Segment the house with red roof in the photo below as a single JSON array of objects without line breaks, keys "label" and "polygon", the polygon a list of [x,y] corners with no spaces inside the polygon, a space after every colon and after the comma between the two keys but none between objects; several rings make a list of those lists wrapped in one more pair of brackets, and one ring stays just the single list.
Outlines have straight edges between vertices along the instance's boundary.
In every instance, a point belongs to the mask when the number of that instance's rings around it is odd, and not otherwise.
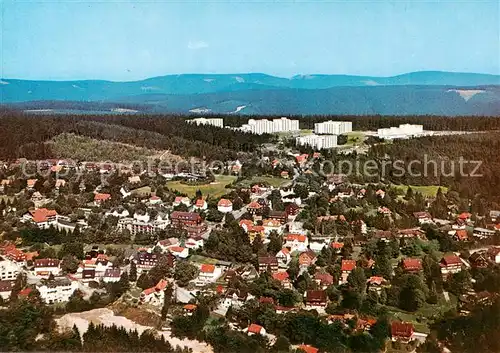
[{"label": "house with red roof", "polygon": [[336,253],[340,253],[344,246],[344,243],[340,242],[332,242],[330,245],[330,246],[335,252]]},{"label": "house with red roof", "polygon": [[341,277],[339,280],[339,285],[341,285],[345,283],[347,283],[347,279],[349,275],[356,267],[356,261],[354,260],[342,260],[341,265]]},{"label": "house with red roof", "polygon": [[58,221],[58,213],[54,210],[50,210],[46,208],[40,208],[36,209],[30,210],[25,214],[23,215],[22,219],[26,222],[31,222],[41,229],[47,229],[52,226],[56,226]]},{"label": "house with red roof", "polygon": [[282,248],[276,255],[276,257],[278,261],[279,266],[286,267],[287,267],[291,260],[291,256],[290,251],[286,248]]},{"label": "house with red roof", "polygon": [[253,215],[261,215],[263,210],[263,206],[259,203],[257,201],[253,201],[249,203],[247,207],[248,212]]},{"label": "house with red roof", "polygon": [[469,237],[466,229],[458,229],[454,231],[452,231],[452,238],[456,241],[468,241],[469,239]]},{"label": "house with red roof", "polygon": [[28,179],[27,182],[27,188],[29,189],[33,189],[37,181],[37,179]]},{"label": "house with red roof", "polygon": [[376,291],[374,292],[380,293],[383,287],[385,287],[389,285],[389,281],[380,276],[371,276],[371,277],[367,279],[367,289],[371,291]]},{"label": "house with red roof", "polygon": [[274,231],[278,233],[278,234],[282,234],[283,232],[283,225],[278,220],[272,219],[265,219],[262,221],[262,225],[264,228],[265,234],[268,235],[272,232]]},{"label": "house with red roof", "polygon": [[224,199],[220,199],[217,205],[218,209],[219,212],[224,213],[228,213],[233,211],[233,205],[232,201],[222,198]]},{"label": "house with red roof", "polygon": [[334,277],[328,273],[316,272],[314,276],[314,281],[318,284],[319,288],[324,289],[325,289],[334,283]]},{"label": "house with red roof", "polygon": [[256,335],[264,335],[266,334],[266,330],[262,326],[252,323],[254,324],[250,324],[246,331],[249,336]]},{"label": "house with red roof", "polygon": [[95,193],[94,196],[94,204],[95,206],[99,206],[106,201],[110,200],[111,199],[111,195],[107,193]]},{"label": "house with red roof", "polygon": [[308,238],[306,235],[300,234],[288,234],[285,239],[285,242],[284,247],[289,248],[291,252],[298,251],[306,251],[308,248],[309,243]]},{"label": "house with red roof", "polygon": [[200,198],[201,199],[197,199],[194,204],[193,207],[195,210],[206,210],[208,208],[208,204],[207,203],[204,199]]},{"label": "house with red roof", "polygon": [[273,272],[272,275],[273,279],[274,279],[280,282],[281,286],[288,289],[292,289],[292,284],[290,280],[289,275],[286,271],[276,271],[278,272]]},{"label": "house with red roof", "polygon": [[421,259],[415,258],[406,258],[401,261],[401,266],[404,271],[408,273],[418,273],[423,270]]},{"label": "house with red roof", "polygon": [[187,304],[183,306],[183,309],[187,316],[191,316],[197,308],[197,305],[195,304]]},{"label": "house with red roof", "polygon": [[464,213],[459,214],[457,218],[458,219],[459,219],[466,222],[467,223],[471,221],[472,214],[467,212],[462,212]]},{"label": "house with red roof", "polygon": [[38,259],[34,260],[34,269],[33,271],[36,277],[48,278],[51,274],[57,276],[61,274],[60,261],[57,259],[46,258],[44,259]]},{"label": "house with red roof", "polygon": [[198,276],[195,280],[195,285],[199,286],[203,286],[214,282],[222,275],[222,269],[212,264],[201,264],[200,267]]},{"label": "house with red roof", "polygon": [[190,207],[191,205],[191,201],[188,197],[178,196],[176,197],[175,198],[173,204],[174,207],[176,207],[182,204],[184,204],[186,207]]},{"label": "house with red roof", "polygon": [[303,352],[306,353],[318,353],[319,349],[314,347],[310,345],[309,345],[302,344],[297,347],[298,350]]},{"label": "house with red roof", "polygon": [[413,324],[409,322],[393,321],[391,324],[391,331],[392,341],[399,341],[404,343],[408,343],[414,339],[414,328]]},{"label": "house with red roof", "polygon": [[420,225],[421,224],[428,224],[433,223],[433,221],[432,217],[429,212],[422,211],[420,212],[414,212],[413,214],[414,218],[416,218]]},{"label": "house with red roof", "polygon": [[323,290],[307,290],[305,294],[305,305],[307,309],[322,308],[326,307],[327,301],[327,295],[325,291]]},{"label": "house with red roof", "polygon": [[299,256],[299,266],[302,268],[306,268],[313,264],[317,261],[317,257],[314,251],[310,250],[309,250],[302,252]]},{"label": "house with red roof", "polygon": [[269,269],[273,272],[278,270],[278,261],[276,257],[274,256],[262,256],[258,258],[258,263],[259,269],[258,267],[259,273],[261,273],[266,271]]},{"label": "house with red roof", "polygon": [[158,306],[163,305],[164,299],[164,291],[169,283],[166,279],[161,279],[155,286],[144,290],[141,294],[140,298],[140,302],[144,304],[146,303],[151,305]]},{"label": "house with red roof", "polygon": [[442,275],[445,277],[451,274],[460,272],[462,269],[463,264],[459,256],[458,256],[454,254],[447,254],[449,255],[444,255],[439,264],[440,266]]},{"label": "house with red roof", "polygon": [[189,255],[189,251],[186,247],[176,246],[175,245],[167,248],[170,253],[175,257],[184,259],[188,257]]}]

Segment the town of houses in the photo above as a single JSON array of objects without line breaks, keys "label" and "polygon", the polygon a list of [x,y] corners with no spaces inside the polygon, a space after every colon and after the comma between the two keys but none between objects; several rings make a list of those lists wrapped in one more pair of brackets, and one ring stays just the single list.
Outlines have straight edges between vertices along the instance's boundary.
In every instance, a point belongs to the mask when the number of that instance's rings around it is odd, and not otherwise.
[{"label": "town of houses", "polygon": [[[200,194],[193,197],[157,186],[165,177],[193,181],[205,177],[198,174],[169,172],[158,176],[123,171],[106,186],[88,181],[99,175],[116,173],[111,166],[94,162],[80,163],[76,170],[84,172],[77,181],[72,170],[65,177],[54,178],[60,171],[70,167],[67,161],[47,161],[50,174],[26,179],[19,175],[19,161],[3,164],[1,187],[1,218],[10,226],[4,227],[0,251],[0,295],[5,303],[10,299],[17,282],[23,282],[13,295],[26,296],[36,290],[45,304],[68,303],[76,292],[88,297],[94,292],[103,293],[133,268],[138,277],[145,276],[164,262],[170,272],[146,289],[131,283],[136,290],[129,294],[135,304],[159,312],[164,302],[165,290],[172,285],[176,302],[189,316],[196,308],[196,294],[209,293],[218,296],[213,314],[225,316],[230,308],[237,309],[252,301],[262,305],[268,305],[279,314],[302,310],[313,310],[330,323],[348,324],[354,319],[356,330],[369,330],[377,321],[376,316],[340,303],[338,293],[353,287],[356,279],[362,278],[363,295],[387,296],[395,284],[393,279],[412,274],[427,281],[427,263],[432,256],[439,269],[439,278],[433,278],[446,301],[453,295],[457,309],[466,312],[470,303],[497,295],[474,289],[474,279],[470,278],[462,295],[450,294],[446,283],[457,273],[493,268],[500,263],[500,210],[489,210],[486,216],[479,216],[449,201],[442,205],[447,210],[433,215],[441,196],[426,197],[416,201],[412,195],[397,192],[390,185],[349,183],[342,175],[328,175],[314,188],[307,184],[313,178],[311,170],[322,155],[315,153],[268,160],[269,169],[283,168],[274,177],[282,181],[279,187],[263,182],[230,189],[221,197]],[[248,249],[256,249],[246,262],[224,258],[213,243],[219,233],[227,232],[232,223],[247,239]],[[395,318],[390,320],[391,340],[402,344],[419,343],[425,336],[417,322]],[[275,297],[252,294],[249,285],[266,275],[277,287],[272,292],[293,291],[300,299],[286,305]],[[251,322],[240,330],[246,334],[273,337],[261,323]],[[57,236],[82,245],[80,253],[57,250],[63,242],[48,238]],[[187,264],[196,270],[181,283],[177,278],[176,268]],[[380,249],[390,249],[389,261],[382,270]],[[230,174],[245,165],[237,161],[223,173]],[[307,352],[317,352],[315,347],[304,345],[300,348]],[[354,209],[361,209],[365,217],[356,217]]]}]

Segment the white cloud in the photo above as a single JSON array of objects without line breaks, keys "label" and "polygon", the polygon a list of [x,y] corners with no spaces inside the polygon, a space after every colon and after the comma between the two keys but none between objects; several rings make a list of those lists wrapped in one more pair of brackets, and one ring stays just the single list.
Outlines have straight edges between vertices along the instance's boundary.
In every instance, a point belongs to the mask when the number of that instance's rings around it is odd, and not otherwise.
[{"label": "white cloud", "polygon": [[188,49],[195,50],[197,50],[209,47],[209,45],[207,42],[201,41],[189,41],[188,46],[187,44]]}]

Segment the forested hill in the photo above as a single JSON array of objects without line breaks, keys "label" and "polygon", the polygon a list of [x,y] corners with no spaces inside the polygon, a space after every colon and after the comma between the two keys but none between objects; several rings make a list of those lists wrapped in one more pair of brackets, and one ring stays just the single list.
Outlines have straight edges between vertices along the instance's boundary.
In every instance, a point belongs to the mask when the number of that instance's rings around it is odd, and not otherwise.
[{"label": "forested hill", "polygon": [[344,75],[299,75],[288,79],[262,74],[242,74],[210,75],[200,74],[163,76],[130,82],[115,82],[95,80],[79,81],[37,81],[0,79],[0,102],[24,109],[48,109],[70,111],[89,111],[94,110],[111,112],[123,109],[142,112],[175,113],[187,114],[192,113],[271,114],[298,114],[302,115],[341,114],[366,115],[370,114],[393,115],[429,114],[438,115],[500,115],[500,76],[464,73],[434,72],[417,72],[391,77],[354,76]]},{"label": "forested hill", "polygon": [[[199,126],[185,123],[186,117],[177,115],[158,115],[136,114],[110,115],[96,114],[80,115],[70,114],[60,115],[40,114],[34,115],[0,108],[0,160],[7,160],[22,157],[33,159],[56,158],[55,153],[47,142],[62,134],[71,134],[107,141],[127,144],[151,150],[169,150],[171,153],[185,157],[198,157],[210,160],[235,160],[240,153],[255,153],[262,143],[272,141],[275,137],[268,135],[255,135],[230,129],[223,129],[211,126]],[[365,116],[311,116],[307,117],[291,117],[300,120],[301,129],[312,129],[315,123],[327,120],[352,120],[354,130],[373,130],[405,123],[422,124],[426,130],[447,130],[470,131],[500,130],[500,119],[493,117],[457,117],[453,118],[432,116],[399,117]],[[223,116],[225,125],[239,125],[243,122],[241,117],[230,115]],[[276,116],[257,116],[253,118],[272,118]]]}]

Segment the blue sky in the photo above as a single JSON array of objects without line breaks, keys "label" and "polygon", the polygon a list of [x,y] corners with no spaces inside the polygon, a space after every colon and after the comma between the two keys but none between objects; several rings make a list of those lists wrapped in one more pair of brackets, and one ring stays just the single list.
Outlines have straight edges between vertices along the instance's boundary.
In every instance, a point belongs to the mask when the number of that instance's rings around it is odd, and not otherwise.
[{"label": "blue sky", "polygon": [[32,79],[87,79],[132,80],[168,74],[191,73],[227,73],[260,72],[288,77],[297,74],[349,74],[387,76],[413,71],[430,70],[500,73],[500,20],[498,1],[363,1],[352,0],[295,2],[275,1],[96,1],[89,0],[42,1],[1,0],[1,77]]}]

